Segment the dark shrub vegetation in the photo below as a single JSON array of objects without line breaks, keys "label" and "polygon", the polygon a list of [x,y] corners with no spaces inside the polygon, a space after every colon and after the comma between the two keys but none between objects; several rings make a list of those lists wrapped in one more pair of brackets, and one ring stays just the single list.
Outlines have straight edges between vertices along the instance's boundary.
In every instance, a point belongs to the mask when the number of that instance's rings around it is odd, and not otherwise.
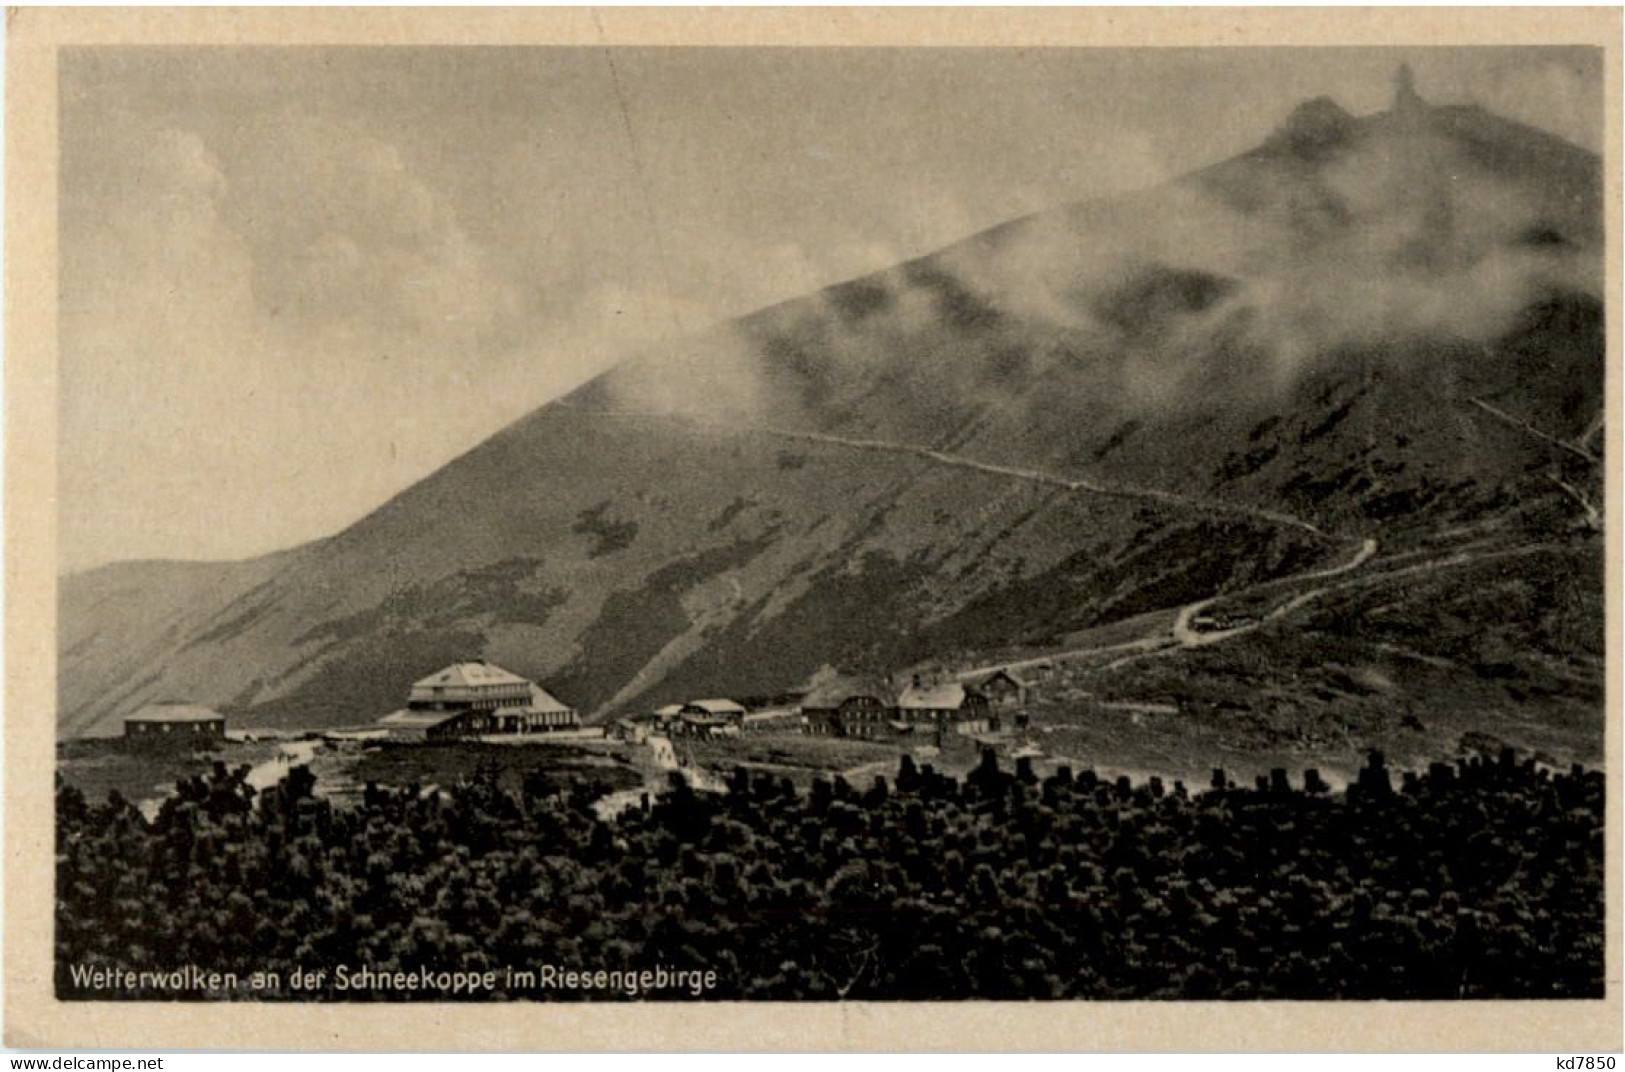
[{"label": "dark shrub vegetation", "polygon": [[[962,782],[904,760],[895,779],[861,787],[819,780],[805,796],[781,779],[735,772],[725,794],[696,794],[683,783],[607,822],[592,809],[597,790],[531,773],[515,790],[478,777],[447,793],[369,787],[359,805],[342,809],[314,795],[314,778],[302,768],[259,796],[226,767],[182,783],[152,823],[116,796],[97,806],[66,786],[58,792],[57,988],[61,997],[109,997],[76,989],[70,965],[153,969],[191,965],[243,974],[338,966],[446,970],[516,967],[715,969],[721,999],[1550,998],[1601,996],[1603,965],[1603,777],[1594,771],[1553,774],[1504,752],[1393,779],[1378,757],[1343,795],[1309,772],[1298,788],[1284,774],[1238,789],[1219,773],[1205,792],[1062,771],[1040,780],[1025,763],[1004,772],[990,756]],[[335,995],[283,991],[260,997],[318,999]]]}]

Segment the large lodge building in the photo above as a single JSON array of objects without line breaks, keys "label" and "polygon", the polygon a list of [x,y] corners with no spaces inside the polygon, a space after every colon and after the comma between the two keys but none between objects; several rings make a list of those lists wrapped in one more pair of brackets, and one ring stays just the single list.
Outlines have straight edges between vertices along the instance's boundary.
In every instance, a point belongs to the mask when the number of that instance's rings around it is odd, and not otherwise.
[{"label": "large lodge building", "polygon": [[488,735],[523,734],[579,729],[579,714],[532,681],[483,660],[455,663],[412,684],[406,707],[380,720],[382,726],[409,735],[420,733],[429,740]]}]

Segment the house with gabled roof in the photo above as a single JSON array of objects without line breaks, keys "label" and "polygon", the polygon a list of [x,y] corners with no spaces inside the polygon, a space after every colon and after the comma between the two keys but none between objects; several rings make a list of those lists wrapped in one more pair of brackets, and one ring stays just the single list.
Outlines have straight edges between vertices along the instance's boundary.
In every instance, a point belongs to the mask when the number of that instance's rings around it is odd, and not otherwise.
[{"label": "house with gabled roof", "polygon": [[836,675],[817,685],[803,698],[800,709],[805,721],[808,734],[831,736],[880,737],[889,735],[889,723],[896,705],[896,692],[884,679],[866,675]]},{"label": "house with gabled roof", "polygon": [[969,680],[970,684],[985,697],[994,708],[1020,707],[1030,702],[1032,694],[1032,684],[1007,668],[1000,668],[991,672]]},{"label": "house with gabled roof", "polygon": [[687,736],[733,736],[740,733],[747,710],[742,705],[732,700],[721,698],[710,698],[690,701],[681,706],[673,729],[676,734]]},{"label": "house with gabled roof", "polygon": [[533,681],[483,660],[457,662],[417,681],[410,688],[407,707],[381,719],[381,725],[407,736],[420,736],[432,740],[471,736],[544,732],[579,728],[579,713]]},{"label": "house with gabled roof", "polygon": [[940,732],[954,732],[962,735],[992,732],[998,728],[998,721],[986,696],[961,682],[930,682],[917,679],[897,697],[897,720],[910,727],[929,726]]}]

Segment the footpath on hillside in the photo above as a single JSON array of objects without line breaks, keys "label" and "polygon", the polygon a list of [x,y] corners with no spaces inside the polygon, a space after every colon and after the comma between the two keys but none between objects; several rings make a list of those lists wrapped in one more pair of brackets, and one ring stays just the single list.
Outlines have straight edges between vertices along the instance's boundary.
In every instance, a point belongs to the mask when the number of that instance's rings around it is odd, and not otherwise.
[{"label": "footpath on hillside", "polygon": [[[935,464],[1057,488],[1072,493],[1141,499],[1198,512],[1226,514],[1296,529],[1328,541],[1335,538],[1307,520],[1280,512],[1135,485],[1107,484],[1078,477],[984,461],[922,445],[748,424],[710,421],[694,416],[658,412],[584,407],[560,400],[553,405],[592,417],[674,423],[716,433],[748,433],[798,442],[828,445],[846,449],[914,457]],[[1201,630],[1194,626],[1200,614],[1228,593],[1217,593],[1179,608],[1170,634],[1159,634],[1110,645],[1072,649],[960,672],[961,679],[998,669],[1017,670],[1037,664],[1093,656],[1119,650],[1125,653],[1120,663],[1172,648],[1204,646],[1250,632],[1262,624],[1262,619],[1225,629]],[[1346,562],[1266,582],[1271,586],[1334,578],[1360,568],[1379,552],[1376,539],[1364,536]],[[1272,621],[1323,593],[1324,588],[1305,593],[1273,610],[1266,618]]]},{"label": "footpath on hillside", "polygon": [[658,412],[583,407],[561,400],[552,405],[589,416],[683,424],[713,432],[749,433],[792,441],[816,443],[864,451],[917,457],[933,463],[1057,488],[1070,492],[1124,498],[1136,498],[1196,511],[1227,514],[1297,529],[1326,540],[1333,537],[1309,521],[1282,512],[1129,484],[1110,484],[1043,471],[984,461],[921,445],[733,422],[712,421],[693,416]]}]

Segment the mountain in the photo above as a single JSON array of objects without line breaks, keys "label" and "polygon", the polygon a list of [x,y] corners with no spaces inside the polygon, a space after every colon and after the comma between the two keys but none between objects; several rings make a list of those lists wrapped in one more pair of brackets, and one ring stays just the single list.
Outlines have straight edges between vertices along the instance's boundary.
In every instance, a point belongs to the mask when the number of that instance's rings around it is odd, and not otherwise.
[{"label": "mountain", "polygon": [[1600,563],[1600,540],[1574,525],[1598,493],[1586,439],[1601,414],[1604,361],[1601,163],[1592,152],[1480,110],[1402,99],[1388,112],[1355,118],[1327,99],[1304,103],[1256,150],[1138,194],[1076,204],[1011,222],[928,256],[761,311],[692,339],[634,356],[583,388],[515,423],[337,535],[268,557],[232,564],[124,563],[64,578],[60,595],[59,726],[65,736],[112,732],[121,714],[158,698],[215,704],[241,725],[321,727],[369,721],[398,705],[409,681],[458,658],[485,657],[532,677],[595,716],[699,694],[745,696],[790,690],[827,667],[875,673],[927,659],[955,662],[1047,649],[1090,629],[1337,565],[1368,539],[1388,558],[1421,553],[1458,533],[1563,541]]}]

